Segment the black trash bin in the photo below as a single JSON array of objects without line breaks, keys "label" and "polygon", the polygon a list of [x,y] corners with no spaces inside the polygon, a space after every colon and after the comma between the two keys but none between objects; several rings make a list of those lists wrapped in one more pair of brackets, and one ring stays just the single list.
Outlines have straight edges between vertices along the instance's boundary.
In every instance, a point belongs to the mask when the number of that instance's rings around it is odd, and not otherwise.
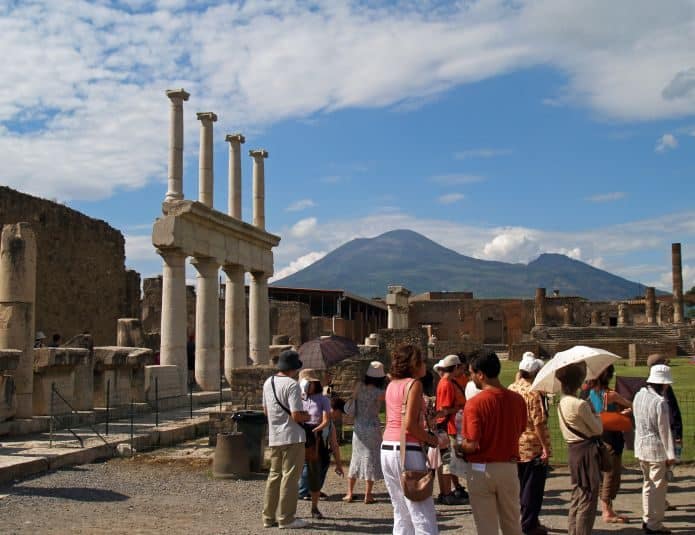
[{"label": "black trash bin", "polygon": [[234,413],[232,417],[235,423],[235,430],[243,434],[246,441],[250,464],[250,471],[255,472],[260,471],[263,463],[264,445],[267,434],[266,426],[268,422],[263,411],[246,410],[242,410]]}]

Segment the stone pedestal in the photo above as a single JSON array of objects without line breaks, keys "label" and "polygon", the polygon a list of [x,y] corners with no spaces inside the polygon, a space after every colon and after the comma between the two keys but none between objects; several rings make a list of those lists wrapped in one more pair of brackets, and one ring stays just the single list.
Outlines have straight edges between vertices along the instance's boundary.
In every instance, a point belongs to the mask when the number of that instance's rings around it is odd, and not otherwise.
[{"label": "stone pedestal", "polygon": [[535,293],[534,308],[534,316],[535,326],[545,326],[545,310],[546,288],[537,288]]},{"label": "stone pedestal", "polygon": [[250,287],[249,304],[249,342],[250,356],[253,362],[258,365],[267,365],[269,362],[269,349],[270,337],[269,314],[268,289],[267,282],[268,276],[263,273],[252,273],[252,278]]},{"label": "stone pedestal", "polygon": [[9,372],[14,378],[17,401],[17,418],[30,418],[34,413],[32,406],[34,354],[33,356],[36,282],[36,239],[33,231],[27,222],[3,226],[0,241],[0,349],[14,349],[22,351],[22,355],[16,369]]},{"label": "stone pedestal", "polygon": [[409,303],[408,299],[411,293],[408,289],[402,286],[393,285],[388,287],[388,293],[386,296],[386,302],[388,309],[388,321],[387,325],[389,329],[408,329],[408,323]]},{"label": "stone pedestal", "polygon": [[146,382],[145,377],[145,367],[154,363],[154,355],[151,349],[131,347],[104,346],[94,348],[94,406],[105,407],[107,403],[107,384],[109,393],[109,403],[111,407],[126,405],[132,401],[140,403],[145,401]]},{"label": "stone pedestal", "polygon": [[[67,414],[72,411],[71,406],[77,409],[76,397],[81,393],[77,391],[82,389],[84,385],[76,385],[75,376],[75,369],[82,364],[89,354],[89,350],[78,348],[34,348],[33,403],[34,416],[44,416],[53,415]],[[53,395],[53,408],[51,406],[52,387],[53,383],[60,396]],[[70,406],[64,402],[62,398],[68,402]]]},{"label": "stone pedestal", "polygon": [[219,267],[214,260],[207,258],[195,258],[191,262],[198,272],[197,281],[196,308],[195,361],[195,378],[198,385],[204,390],[218,390],[220,382],[220,354],[219,331],[219,288],[218,275]]},{"label": "stone pedestal", "polygon": [[157,378],[157,385],[159,398],[165,398],[179,396],[179,373],[176,366],[166,365],[149,365],[145,367],[145,386],[146,398],[149,402],[153,402],[155,398],[155,378]]}]

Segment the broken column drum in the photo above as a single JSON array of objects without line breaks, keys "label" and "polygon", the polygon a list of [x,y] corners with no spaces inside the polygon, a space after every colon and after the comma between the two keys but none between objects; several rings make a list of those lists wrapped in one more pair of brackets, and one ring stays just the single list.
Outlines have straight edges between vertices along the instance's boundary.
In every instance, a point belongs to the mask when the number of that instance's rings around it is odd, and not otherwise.
[{"label": "broken column drum", "polygon": [[647,287],[645,297],[645,312],[646,320],[647,324],[657,324],[656,315],[656,308],[655,287]]},{"label": "broken column drum", "polygon": [[684,319],[683,286],[682,274],[681,243],[672,243],[672,268],[673,290],[673,322],[677,324],[683,323]]},{"label": "broken column drum", "polygon": [[27,222],[3,226],[0,241],[0,349],[16,349],[22,352],[16,368],[7,372],[13,376],[16,390],[17,407],[16,416],[20,418],[30,418],[33,414],[33,404],[32,399],[33,387],[34,345],[36,282],[36,265],[37,251],[35,234]]},{"label": "broken column drum", "polygon": [[536,326],[541,326],[545,325],[545,308],[546,288],[537,288],[535,293],[534,310],[534,318]]}]

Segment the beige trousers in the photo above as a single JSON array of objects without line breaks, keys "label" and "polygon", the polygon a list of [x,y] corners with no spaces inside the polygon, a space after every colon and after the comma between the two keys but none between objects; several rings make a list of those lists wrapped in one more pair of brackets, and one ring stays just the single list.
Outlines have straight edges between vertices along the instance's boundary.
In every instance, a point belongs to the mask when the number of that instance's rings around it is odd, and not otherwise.
[{"label": "beige trousers", "polygon": [[301,443],[271,447],[270,466],[265,492],[263,514],[263,524],[268,525],[278,522],[281,526],[292,523],[295,519],[298,496],[298,484],[305,458],[305,444]]},{"label": "beige trousers", "polygon": [[642,493],[643,517],[643,522],[651,529],[657,530],[663,527],[662,523],[664,518],[666,505],[666,495],[668,482],[666,476],[667,471],[665,462],[656,462],[640,461],[640,465],[644,479]]},{"label": "beige trousers", "polygon": [[467,482],[470,502],[478,535],[498,535],[498,528],[502,531],[503,535],[522,535],[520,516],[520,504],[519,500],[520,486],[516,462],[490,463],[484,465],[484,471],[474,469],[475,463],[467,464]]}]

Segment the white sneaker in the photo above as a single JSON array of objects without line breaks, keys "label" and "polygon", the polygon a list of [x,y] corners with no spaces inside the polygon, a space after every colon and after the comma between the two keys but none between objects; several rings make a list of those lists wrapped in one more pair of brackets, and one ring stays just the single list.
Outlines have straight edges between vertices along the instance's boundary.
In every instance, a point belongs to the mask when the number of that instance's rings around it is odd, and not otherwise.
[{"label": "white sneaker", "polygon": [[278,528],[281,529],[300,529],[305,528],[309,526],[309,524],[307,521],[297,518],[295,518],[295,519],[292,523],[284,525],[279,525]]}]

